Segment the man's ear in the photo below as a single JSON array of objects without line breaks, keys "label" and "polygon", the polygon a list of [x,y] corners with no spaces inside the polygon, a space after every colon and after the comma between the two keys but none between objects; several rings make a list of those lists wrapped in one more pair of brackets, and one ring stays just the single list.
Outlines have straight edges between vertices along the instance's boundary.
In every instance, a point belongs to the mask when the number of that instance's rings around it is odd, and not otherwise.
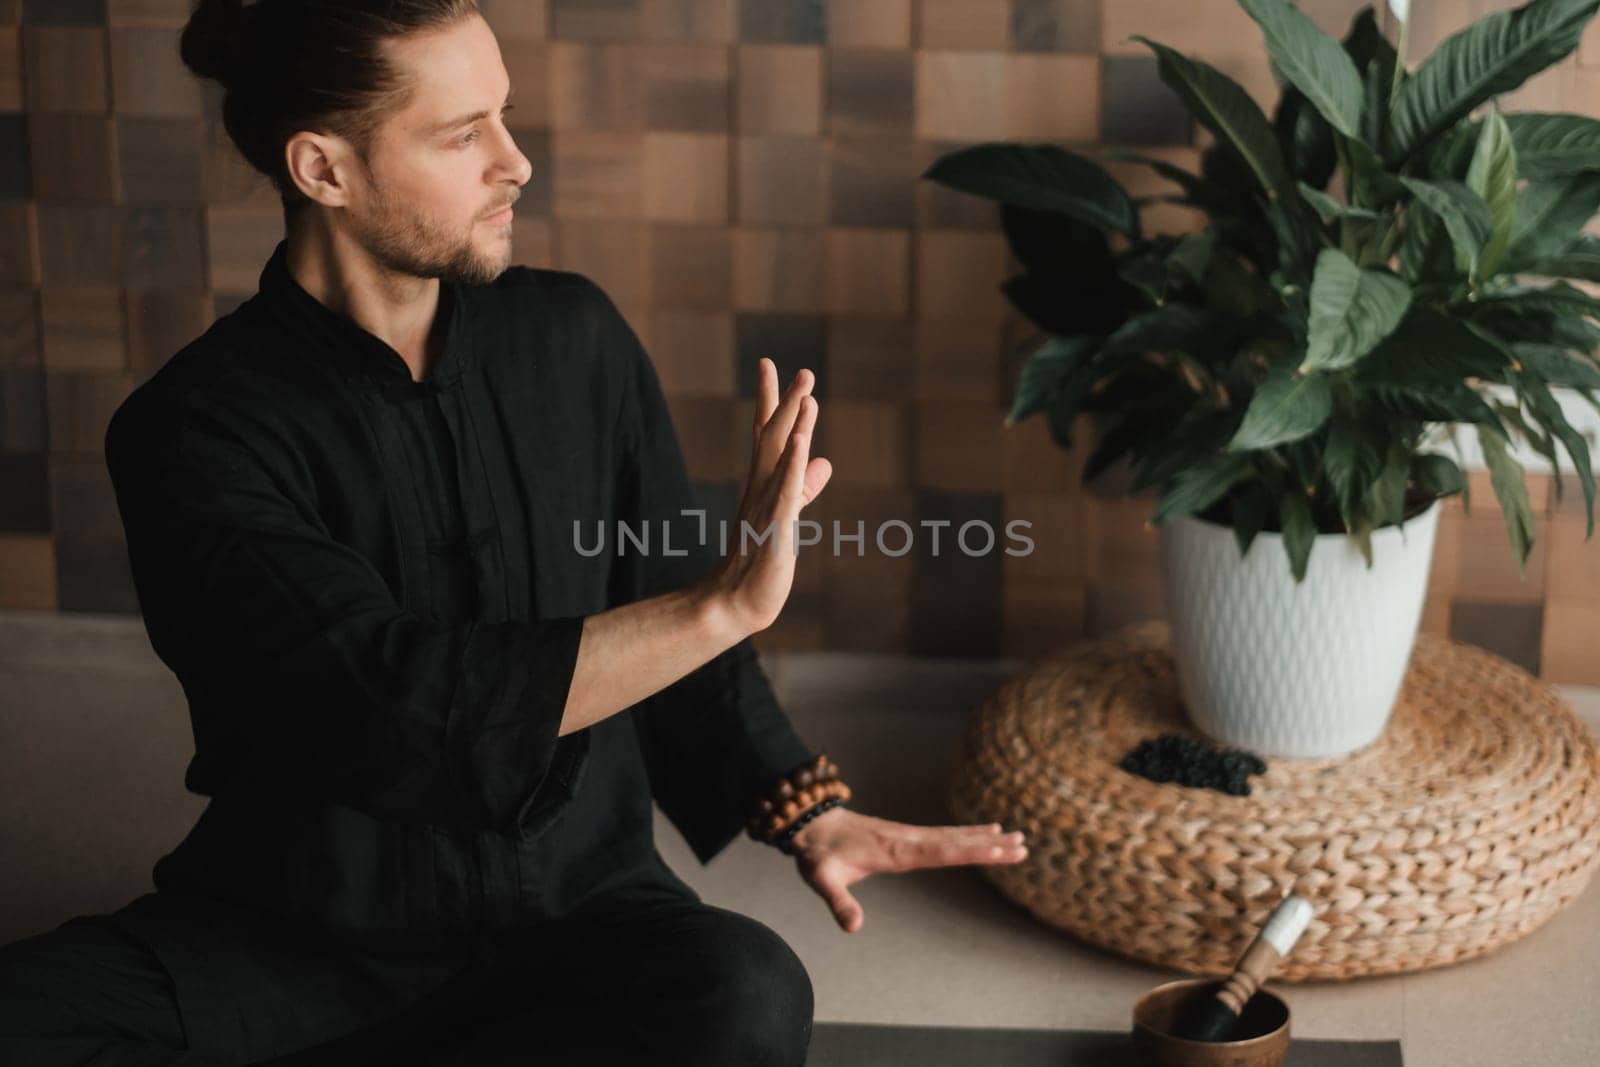
[{"label": "man's ear", "polygon": [[344,138],[301,130],[291,137],[285,147],[288,175],[303,194],[314,202],[330,207],[345,207],[350,202],[352,168],[357,165],[355,154]]}]

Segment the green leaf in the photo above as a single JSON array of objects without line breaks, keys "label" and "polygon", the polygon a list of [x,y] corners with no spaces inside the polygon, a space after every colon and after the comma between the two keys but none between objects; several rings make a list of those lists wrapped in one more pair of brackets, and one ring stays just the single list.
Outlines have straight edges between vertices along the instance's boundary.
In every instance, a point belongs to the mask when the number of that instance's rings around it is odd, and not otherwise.
[{"label": "green leaf", "polygon": [[1586,116],[1563,113],[1528,112],[1508,115],[1506,119],[1515,144],[1520,176],[1529,179],[1558,178],[1600,169],[1600,120]]},{"label": "green leaf", "polygon": [[1349,137],[1359,137],[1363,98],[1362,81],[1351,58],[1339,44],[1320,30],[1311,19],[1284,0],[1240,0],[1241,5],[1261,29],[1272,61],[1282,73],[1317,109],[1332,126]]},{"label": "green leaf", "polygon": [[1252,474],[1253,468],[1248,457],[1235,454],[1215,454],[1190,464],[1178,472],[1167,488],[1152,519],[1157,526],[1175,517],[1200,513],[1209,507],[1234,485]]},{"label": "green leaf", "polygon": [[[1410,465],[1410,453],[1404,442],[1397,438],[1390,438],[1380,474],[1368,487],[1367,497],[1371,514],[1377,527],[1402,522],[1404,515],[1406,483]],[[1372,558],[1368,552],[1368,564],[1370,568]]]},{"label": "green leaf", "polygon": [[1342,203],[1327,193],[1315,189],[1303,182],[1299,182],[1298,188],[1302,196],[1324,221],[1339,218],[1349,218],[1365,220],[1375,220],[1381,218],[1378,213],[1372,210]]},{"label": "green leaf", "polygon": [[1334,369],[1354,365],[1399,325],[1410,303],[1410,289],[1403,280],[1383,270],[1363,270],[1337,249],[1324,249],[1318,256],[1311,292],[1306,369]]},{"label": "green leaf", "polygon": [[1094,350],[1096,339],[1089,337],[1060,338],[1051,336],[1034,352],[1020,374],[1012,406],[1005,419],[1006,425],[1012,425],[1031,415],[1048,409],[1053,403],[1070,375],[1081,366]]},{"label": "green leaf", "polygon": [[1401,177],[1401,181],[1411,190],[1420,204],[1439,218],[1447,231],[1456,250],[1458,263],[1462,265],[1463,273],[1469,273],[1475,268],[1484,245],[1491,235],[1494,224],[1488,206],[1481,197],[1462,183],[1447,179],[1433,181]]},{"label": "green leaf", "polygon": [[1584,234],[1565,250],[1537,264],[1524,268],[1524,273],[1555,278],[1569,278],[1588,281],[1600,282],[1600,237]]},{"label": "green leaf", "polygon": [[1508,442],[1503,432],[1487,425],[1477,425],[1476,431],[1491,478],[1491,483],[1501,505],[1511,546],[1518,563],[1519,573],[1525,577],[1527,558],[1533,543],[1535,524],[1521,466],[1509,455]]},{"label": "green leaf", "polygon": [[1357,13],[1342,43],[1362,77],[1364,93],[1361,136],[1365,143],[1380,150],[1387,134],[1390,92],[1398,59],[1395,48],[1383,34],[1372,9],[1369,5]]},{"label": "green leaf", "polygon": [[1539,263],[1561,254],[1576,242],[1584,227],[1600,207],[1600,171],[1561,178],[1529,182],[1516,201],[1514,224],[1503,268],[1509,272],[1519,271],[1523,265]]},{"label": "green leaf", "polygon": [[1229,453],[1269,448],[1304,438],[1315,432],[1329,417],[1333,406],[1327,375],[1319,373],[1297,374],[1292,359],[1276,363],[1253,395],[1241,425],[1227,445]]},{"label": "green leaf", "polygon": [[1497,109],[1492,109],[1483,121],[1465,181],[1466,186],[1485,202],[1492,222],[1492,229],[1475,262],[1477,269],[1472,276],[1474,280],[1494,273],[1511,241],[1518,208],[1516,154],[1507,126]]},{"label": "green leaf", "polygon": [[1558,316],[1576,316],[1600,318],[1600,300],[1570,285],[1559,283],[1544,288],[1528,288],[1488,295],[1475,302],[1474,309],[1481,313],[1491,314],[1508,313],[1522,315],[1533,313],[1546,313]]},{"label": "green leaf", "polygon": [[1252,481],[1244,486],[1233,498],[1232,516],[1234,533],[1241,557],[1245,556],[1256,537],[1265,527],[1267,516],[1272,507],[1272,498],[1267,486],[1259,481]]},{"label": "green leaf", "polygon": [[1296,582],[1304,580],[1317,532],[1315,522],[1304,489],[1291,478],[1278,497],[1280,523],[1293,576]]},{"label": "green leaf", "polygon": [[1281,95],[1272,117],[1272,126],[1282,154],[1287,162],[1292,175],[1317,188],[1326,187],[1337,165],[1332,128],[1304,95],[1291,86]]},{"label": "green leaf", "polygon": [[1494,12],[1444,41],[1400,88],[1392,114],[1391,155],[1397,161],[1405,159],[1440,132],[1446,130],[1490,98],[1513,89],[1535,73],[1559,61],[1576,48],[1586,23],[1600,6],[1600,0],[1536,0],[1514,10]]},{"label": "green leaf", "polygon": [[[1560,440],[1571,458],[1585,497],[1587,520],[1586,539],[1593,536],[1594,528],[1593,510],[1595,489],[1588,442],[1568,421],[1558,401],[1542,383],[1531,375],[1518,375],[1518,390],[1528,401],[1535,418]],[[1557,485],[1561,484],[1557,469]]]},{"label": "green leaf", "polygon": [[1020,145],[989,143],[957,150],[943,155],[921,176],[951,188],[1026,208],[1057,212],[1095,226],[1137,237],[1139,230],[1137,211],[1122,187],[1098,164],[1082,156],[1053,145]]},{"label": "green leaf", "polygon": [[1267,119],[1255,102],[1237,82],[1208,64],[1191,58],[1139,34],[1132,38],[1144,43],[1157,54],[1161,79],[1180,96],[1198,120],[1226,143],[1231,144],[1246,161],[1264,190],[1282,192],[1291,184],[1288,172]]},{"label": "green leaf", "polygon": [[1530,371],[1549,384],[1593,392],[1600,389],[1600,370],[1587,360],[1573,357],[1565,348],[1533,342],[1514,342],[1512,348],[1518,360]]},{"label": "green leaf", "polygon": [[1170,269],[1181,274],[1197,284],[1203,281],[1216,244],[1216,235],[1212,230],[1201,233],[1184,235],[1174,250],[1166,258],[1165,262]]},{"label": "green leaf", "polygon": [[1411,477],[1419,490],[1435,497],[1449,496],[1462,491],[1466,486],[1466,476],[1455,462],[1446,456],[1434,453],[1421,453],[1412,456]]}]

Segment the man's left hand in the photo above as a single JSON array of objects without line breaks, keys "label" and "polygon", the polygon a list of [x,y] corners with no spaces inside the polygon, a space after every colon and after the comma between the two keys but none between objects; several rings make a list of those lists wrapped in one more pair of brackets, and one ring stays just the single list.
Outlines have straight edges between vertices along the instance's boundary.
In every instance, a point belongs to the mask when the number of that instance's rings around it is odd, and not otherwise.
[{"label": "man's left hand", "polygon": [[848,933],[858,932],[864,920],[863,908],[846,887],[876,873],[901,873],[924,868],[979,864],[1017,863],[1028,856],[1021,831],[1002,833],[998,823],[942,826],[920,826],[879,819],[839,806],[822,813],[800,829],[792,839],[801,876],[829,905],[838,924]]}]

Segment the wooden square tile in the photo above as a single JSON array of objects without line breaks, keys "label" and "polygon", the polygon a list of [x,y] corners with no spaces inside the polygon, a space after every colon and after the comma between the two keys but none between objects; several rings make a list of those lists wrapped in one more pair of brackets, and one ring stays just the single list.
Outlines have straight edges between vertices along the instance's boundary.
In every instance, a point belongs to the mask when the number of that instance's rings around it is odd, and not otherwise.
[{"label": "wooden square tile", "polygon": [[155,205],[127,205],[122,224],[122,263],[121,280],[128,285],[174,285],[198,287],[206,284],[205,230],[203,209],[197,206]]},{"label": "wooden square tile", "polygon": [[736,79],[737,89],[736,121],[739,132],[748,134],[761,133],[812,135],[819,133],[823,100],[822,51],[814,47],[776,46],[739,46]]},{"label": "wooden square tile", "polygon": [[831,47],[905,49],[911,47],[912,0],[829,0],[826,14],[828,43]]},{"label": "wooden square tile", "polygon": [[830,227],[825,235],[824,306],[832,314],[856,313],[896,315],[908,313],[910,306],[910,236],[907,231],[897,230]]},{"label": "wooden square tile", "polygon": [[121,213],[117,205],[107,203],[71,202],[52,203],[42,202],[38,206],[39,247],[43,279],[48,282],[116,283],[122,281],[119,265],[123,234]]},{"label": "wooden square tile", "polygon": [[552,37],[564,40],[633,40],[639,36],[643,25],[641,0],[547,0],[550,7],[550,24]]},{"label": "wooden square tile", "polygon": [[136,589],[133,583],[125,543],[122,537],[81,538],[68,531],[56,537],[57,577],[57,598],[59,610],[66,612],[118,613],[137,616],[139,609]]},{"label": "wooden square tile", "polygon": [[637,221],[594,219],[558,219],[556,245],[559,267],[586,275],[597,282],[620,304],[644,305],[651,301],[653,228],[647,223]]},{"label": "wooden square tile", "polygon": [[1526,561],[1525,574],[1520,574],[1501,513],[1480,513],[1462,516],[1462,543],[1457,575],[1456,587],[1461,598],[1479,602],[1526,602],[1542,600],[1545,594],[1545,569],[1548,558],[1548,520],[1540,516],[1536,522],[1534,541]]},{"label": "wooden square tile", "polygon": [[1594,655],[1594,635],[1600,631],[1600,601],[1592,597],[1563,597],[1545,601],[1539,635],[1539,665],[1541,678],[1550,684],[1600,686],[1600,658]]},{"label": "wooden square tile", "polygon": [[827,334],[827,352],[834,396],[868,400],[905,402],[907,385],[914,373],[914,358],[912,345],[913,323],[905,317],[878,315],[841,315],[830,317]]},{"label": "wooden square tile", "polygon": [[651,131],[644,136],[644,200],[645,217],[655,221],[726,223],[730,216],[729,187],[729,144],[727,135]]},{"label": "wooden square tile", "polygon": [[1548,557],[1546,569],[1546,598],[1587,596],[1600,600],[1600,525],[1594,536],[1586,539],[1587,524],[1582,514],[1558,514],[1552,518],[1545,531],[1548,544]]},{"label": "wooden square tile", "polygon": [[1520,666],[1536,676],[1541,673],[1540,657],[1543,643],[1544,606],[1542,602],[1514,603],[1499,601],[1486,602],[1458,599],[1452,605],[1450,639],[1481,648]]},{"label": "wooden square tile", "polygon": [[107,20],[107,0],[22,0],[22,17],[27,23],[49,25],[104,25]]},{"label": "wooden square tile", "polygon": [[33,453],[46,451],[49,428],[46,407],[46,377],[43,368],[36,366],[13,365],[0,368],[0,430],[0,452],[15,453]]},{"label": "wooden square tile", "polygon": [[1137,499],[1094,499],[1085,510],[1091,540],[1088,557],[1088,573],[1100,580],[1113,584],[1158,578],[1161,573],[1160,532],[1150,519],[1155,509],[1151,502]]},{"label": "wooden square tile", "polygon": [[103,28],[75,27],[25,26],[22,35],[23,68],[25,79],[27,108],[29,112],[71,112],[104,113],[109,110],[110,98],[108,67],[107,31]]},{"label": "wooden square tile", "polygon": [[1057,52],[1097,54],[1099,50],[1101,4],[1096,0],[1013,0],[1010,28],[1010,44],[1013,49],[1023,52]]},{"label": "wooden square tile", "polygon": [[645,143],[643,134],[633,132],[560,130],[552,135],[553,211],[558,218],[615,220],[644,218]]},{"label": "wooden square tile", "polygon": [[911,447],[909,414],[904,404],[843,398],[829,398],[826,404],[819,406],[817,454],[829,456],[835,470],[829,484],[887,487],[903,487],[911,483]]},{"label": "wooden square tile", "polygon": [[154,372],[182,348],[200,336],[213,321],[207,290],[203,288],[150,287],[127,289],[125,296],[127,318],[128,368],[138,379]]},{"label": "wooden square tile", "polygon": [[0,494],[0,532],[49,534],[51,530],[51,512],[46,453],[39,451],[25,454],[10,454],[0,451],[0,486],[6,487]]},{"label": "wooden square tile", "polygon": [[935,401],[918,401],[915,406],[915,484],[920,487],[950,490],[998,490],[1003,484],[1004,473],[1001,420],[988,400],[955,400],[944,398]]},{"label": "wooden square tile", "polygon": [[[1147,165],[1102,159],[1103,166],[1133,198],[1173,195],[1182,191]],[[1183,233],[1197,231],[1205,226],[1205,215],[1194,209],[1174,204],[1151,204],[1141,209],[1141,221],[1151,233]],[[1171,146],[1140,146],[1140,153],[1177,166],[1193,174],[1198,174],[1200,163],[1199,148]]]},{"label": "wooden square tile", "polygon": [[820,399],[831,396],[831,379],[826,351],[824,319],[817,315],[788,313],[742,312],[735,317],[738,392],[741,397],[755,397],[759,361],[763,356],[772,359],[778,370],[780,390],[786,389],[800,368],[809,368],[815,376],[814,395]]},{"label": "wooden square tile", "polygon": [[828,159],[823,141],[818,137],[772,136],[742,136],[737,139],[737,218],[740,223],[806,226],[819,226],[828,222]]},{"label": "wooden square tile", "polygon": [[700,480],[741,480],[747,471],[737,469],[732,451],[729,446],[735,418],[732,398],[725,397],[667,394],[667,402],[690,476]]},{"label": "wooden square tile", "polygon": [[[916,493],[908,486],[877,486],[856,484],[840,478],[839,469],[852,461],[850,457],[836,454],[828,456],[836,472],[821,496],[809,509],[827,532],[826,581],[831,588],[847,588],[859,581],[874,578],[911,582],[915,570]],[[899,524],[913,526],[912,538],[908,538]]]},{"label": "wooden square tile", "polygon": [[33,195],[27,117],[21,114],[0,114],[0,198],[11,199],[22,199]]},{"label": "wooden square tile", "polygon": [[828,158],[830,175],[830,221],[837,226],[909,229],[915,225],[916,193],[921,171],[917,165],[916,142],[901,138],[853,138],[833,137],[828,142]]},{"label": "wooden square tile", "polygon": [[1085,636],[1093,639],[1107,636],[1129,625],[1167,617],[1167,606],[1164,587],[1158,579],[1144,578],[1128,582],[1090,581],[1087,585]]},{"label": "wooden square tile", "polygon": [[822,309],[824,288],[824,241],[822,232],[813,228],[741,228],[734,232],[735,289],[734,306],[741,311],[815,312]]},{"label": "wooden square tile", "polygon": [[905,51],[830,49],[828,54],[826,94],[829,132],[835,135],[863,137],[904,135],[911,132],[914,113],[913,62],[911,53]]},{"label": "wooden square tile", "polygon": [[23,71],[21,57],[21,36],[20,27],[16,25],[0,25],[0,111],[23,111],[25,96],[23,84]]},{"label": "wooden square tile", "polygon": [[1103,60],[1100,125],[1101,139],[1110,144],[1142,145],[1161,144],[1186,145],[1194,139],[1194,122],[1179,97],[1160,80],[1158,62],[1151,56],[1112,56]]},{"label": "wooden square tile", "polygon": [[[549,75],[549,120],[553,130],[583,132],[644,129],[646,117],[644,47],[635,43],[590,44],[563,41],[548,45]],[[518,82],[536,78],[536,72],[531,71]]]},{"label": "wooden square tile", "polygon": [[915,132],[921,139],[972,142],[1004,139],[1007,129],[1006,64],[1011,57],[997,52],[926,51],[916,53],[915,98]]},{"label": "wooden square tile", "polygon": [[549,217],[519,216],[513,215],[513,232],[514,262],[535,267],[553,266],[557,258],[555,247],[556,224]]},{"label": "wooden square tile", "polygon": [[1148,46],[1128,39],[1131,35],[1142,34],[1187,54],[1211,61],[1218,57],[1263,52],[1260,30],[1238,4],[1189,4],[1167,0],[1117,0],[1104,5],[1100,21],[1101,53],[1107,55],[1151,55]]},{"label": "wooden square tile", "polygon": [[987,402],[994,407],[997,415],[1004,414],[1010,397],[1004,394],[1000,345],[1000,331],[994,322],[980,319],[936,318],[919,317],[915,325],[916,371],[912,385],[913,395],[916,400],[930,400],[945,397]]},{"label": "wooden square tile", "polygon": [[211,205],[242,206],[252,205],[261,207],[278,206],[281,202],[269,179],[247,162],[230,140],[220,118],[210,117],[203,119],[200,131],[201,175],[205,203]]},{"label": "wooden square tile", "polygon": [[645,46],[643,59],[646,102],[646,123],[651,129],[724,133],[732,127],[729,49],[718,45],[665,43]]},{"label": "wooden square tile", "polygon": [[733,315],[725,311],[661,307],[654,314],[651,354],[665,391],[679,394],[732,397],[736,394]]},{"label": "wooden square tile", "polygon": [[513,94],[511,100],[512,108],[507,117],[508,124],[523,127],[547,127],[551,125],[552,105],[552,51],[566,46],[551,46],[546,40],[501,37],[500,42],[501,55]]},{"label": "wooden square tile", "polygon": [[977,547],[985,535],[999,541],[1003,524],[999,494],[980,492],[945,492],[917,489],[916,562],[913,592],[913,651],[921,655],[998,656],[1003,625],[1002,610],[1003,584],[1000,554],[994,550],[970,556],[961,546]]},{"label": "wooden square tile", "polygon": [[503,52],[508,44],[514,42],[543,40],[549,36],[550,28],[549,0],[477,0],[477,6],[499,41]]},{"label": "wooden square tile", "polygon": [[179,54],[180,29],[115,29],[110,32],[110,54],[113,96],[116,113],[123,115],[199,118],[202,114],[200,83],[175,57]]},{"label": "wooden square tile", "polygon": [[0,609],[55,611],[57,606],[55,574],[54,539],[47,535],[7,534],[0,537]]},{"label": "wooden square tile", "polygon": [[38,284],[42,274],[36,206],[33,201],[0,201],[0,283]]},{"label": "wooden square tile", "polygon": [[203,163],[203,127],[198,119],[122,118],[117,121],[117,140],[122,196],[130,202],[197,204],[206,201],[206,187]]},{"label": "wooden square tile", "polygon": [[1005,471],[1003,484],[1007,493],[1049,493],[1054,495],[1082,497],[1087,494],[1082,482],[1084,464],[1094,445],[1088,416],[1081,416],[1075,425],[1079,427],[1071,449],[1064,449],[1055,443],[1042,416],[1034,416],[1002,430]]},{"label": "wooden square tile", "polygon": [[1091,541],[1088,531],[1087,504],[1079,494],[1043,493],[1006,493],[1005,497],[1006,547],[1017,554],[1005,553],[1004,564],[1007,586],[1037,582],[1064,581],[1083,582],[1088,576],[1087,564]]},{"label": "wooden square tile", "polygon": [[42,352],[39,290],[31,285],[4,284],[0,286],[0,366],[39,366],[42,362]]},{"label": "wooden square tile", "polygon": [[1005,70],[1006,84],[1005,124],[1006,140],[1043,140],[1088,143],[1099,138],[1099,66],[1101,61],[1098,56],[1021,54],[1008,57]]},{"label": "wooden square tile", "polygon": [[911,619],[912,575],[908,569],[904,574],[863,574],[831,581],[824,593],[824,603],[827,647],[857,652],[906,653],[911,648]]},{"label": "wooden square tile", "polygon": [[998,323],[1008,312],[1009,304],[998,286],[1014,273],[1008,247],[1002,234],[960,231],[921,231],[917,241],[917,307],[920,314],[958,315],[970,319],[987,319]]},{"label": "wooden square tile", "polygon": [[1064,649],[1087,636],[1087,587],[1084,582],[1064,581],[1041,581],[1013,582],[1008,579],[1003,594],[1004,629],[1002,651],[1005,656],[1027,659],[1048,655]]},{"label": "wooden square tile", "polygon": [[644,0],[645,36],[651,40],[699,41],[708,43],[729,44],[737,42],[737,0]]},{"label": "wooden square tile", "polygon": [[726,311],[732,298],[733,254],[729,230],[723,226],[684,224],[656,224],[652,244],[653,276],[652,301],[658,307],[691,307]]},{"label": "wooden square tile", "polygon": [[124,374],[102,374],[71,371],[59,372],[48,372],[49,449],[53,456],[73,454],[87,458],[103,456],[105,432],[112,414],[133,388],[132,376]]},{"label": "wooden square tile", "polygon": [[553,193],[551,132],[544,128],[507,127],[517,147],[529,161],[531,172],[529,181],[522,187],[520,197],[512,208],[516,218],[547,217],[551,214]]},{"label": "wooden square tile", "polygon": [[827,28],[826,0],[740,0],[739,21],[740,39],[748,42],[802,44],[822,44],[826,39]]},{"label": "wooden square tile", "polygon": [[40,292],[43,329],[43,356],[45,366],[52,371],[87,371],[114,373],[122,371],[126,364],[123,288],[116,284],[80,284],[62,282],[45,285]]},{"label": "wooden square tile", "polygon": [[33,186],[38,196],[51,201],[75,200],[108,201],[118,199],[118,179],[115,158],[113,121],[107,116],[84,114],[36,115],[29,128],[29,152],[33,166]]},{"label": "wooden square tile", "polygon": [[919,0],[918,48],[931,50],[1002,51],[1008,47],[1011,13],[1011,0]]},{"label": "wooden square tile", "polygon": [[206,229],[208,240],[209,286],[215,290],[249,293],[256,291],[266,262],[284,235],[281,211],[268,208],[244,207],[214,207],[206,209]]},{"label": "wooden square tile", "polygon": [[193,7],[187,0],[106,0],[106,21],[113,26],[156,27],[182,27],[187,21]]}]

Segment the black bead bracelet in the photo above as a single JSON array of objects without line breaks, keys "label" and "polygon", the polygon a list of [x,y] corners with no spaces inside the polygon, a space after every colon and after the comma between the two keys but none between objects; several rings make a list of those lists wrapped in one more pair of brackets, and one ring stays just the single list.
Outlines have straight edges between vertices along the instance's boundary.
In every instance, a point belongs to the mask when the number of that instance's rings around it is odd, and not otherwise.
[{"label": "black bead bracelet", "polygon": [[845,802],[844,797],[829,797],[797,816],[794,821],[774,838],[772,844],[788,855],[797,855],[798,851],[791,847],[791,840],[801,827],[824,812]]}]

